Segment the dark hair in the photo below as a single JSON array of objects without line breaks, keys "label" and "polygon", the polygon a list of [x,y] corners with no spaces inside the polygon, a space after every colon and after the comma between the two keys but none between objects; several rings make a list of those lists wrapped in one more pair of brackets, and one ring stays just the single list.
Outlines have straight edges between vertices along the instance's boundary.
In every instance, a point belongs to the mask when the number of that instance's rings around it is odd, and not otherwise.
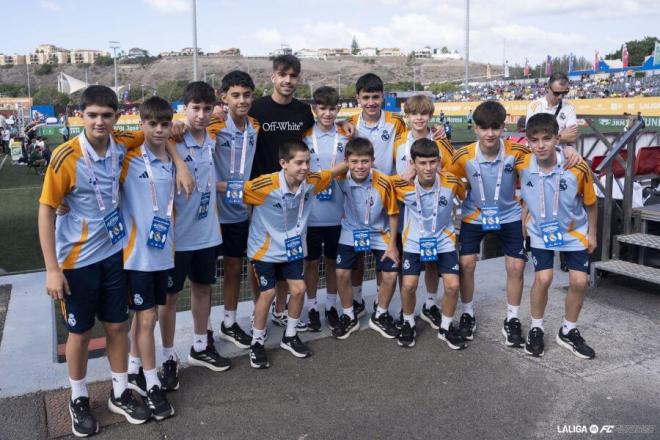
[{"label": "dark hair", "polygon": [[157,96],[153,96],[144,101],[139,108],[139,114],[142,121],[153,120],[159,122],[172,121],[173,117],[173,111],[169,103],[164,99]]},{"label": "dark hair", "polygon": [[339,101],[339,96],[338,92],[335,88],[328,86],[323,86],[313,91],[313,100],[316,105],[336,106]]},{"label": "dark hair", "polygon": [[80,99],[80,107],[83,112],[89,105],[95,105],[112,108],[115,112],[118,110],[119,106],[117,95],[112,89],[106,86],[98,85],[93,85],[86,88],[83,92]]},{"label": "dark hair", "polygon": [[538,134],[544,134],[557,135],[559,131],[559,127],[554,115],[546,113],[538,113],[529,118],[526,125],[526,136],[534,136]]},{"label": "dark hair", "polygon": [[384,86],[381,78],[376,75],[372,73],[367,73],[358,78],[356,82],[356,94],[358,94],[362,91],[367,92],[384,92]]},{"label": "dark hair", "polygon": [[309,152],[309,147],[305,143],[300,140],[287,140],[282,143],[279,148],[279,159],[282,159],[288,162],[294,157],[297,152]]},{"label": "dark hair", "polygon": [[439,157],[439,149],[436,143],[432,140],[426,138],[422,138],[414,141],[411,147],[410,152],[411,160],[415,160],[417,157],[426,158],[435,158]]},{"label": "dark hair", "polygon": [[552,73],[548,80],[548,86],[555,82],[558,82],[563,85],[568,83],[569,79],[565,73],[561,72],[555,72],[553,73]]},{"label": "dark hair", "polygon": [[503,127],[506,119],[506,110],[501,103],[493,100],[489,100],[483,102],[477,106],[473,113],[473,119],[475,123],[479,128],[484,129],[492,128],[493,129],[498,129]]},{"label": "dark hair", "polygon": [[355,137],[348,141],[344,153],[345,159],[352,155],[363,156],[367,156],[374,157],[374,149],[373,145],[369,139],[359,137]]},{"label": "dark hair", "polygon": [[208,83],[201,81],[195,81],[187,84],[185,88],[184,87],[183,98],[184,104],[187,105],[191,102],[207,104],[214,104],[216,101],[215,91]]},{"label": "dark hair", "polygon": [[526,117],[524,116],[520,116],[518,120],[517,119],[516,129],[521,132],[523,132],[525,131],[526,123]]},{"label": "dark hair", "polygon": [[248,73],[239,70],[235,70],[228,73],[222,78],[222,82],[221,87],[222,92],[227,92],[231,86],[239,86],[243,87],[248,88],[253,91],[255,90],[255,85],[251,77]]},{"label": "dark hair", "polygon": [[293,70],[295,74],[300,74],[301,70],[301,64],[299,59],[293,55],[281,55],[273,58],[273,71],[283,71],[291,69]]}]

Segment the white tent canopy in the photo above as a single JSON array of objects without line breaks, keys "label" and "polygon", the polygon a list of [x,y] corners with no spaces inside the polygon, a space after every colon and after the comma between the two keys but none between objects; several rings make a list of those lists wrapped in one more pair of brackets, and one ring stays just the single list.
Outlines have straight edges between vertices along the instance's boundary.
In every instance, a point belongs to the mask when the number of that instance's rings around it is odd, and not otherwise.
[{"label": "white tent canopy", "polygon": [[[89,84],[84,81],[75,78],[69,75],[64,73],[60,73],[58,77],[58,90],[62,93],[72,94],[89,86]],[[114,90],[118,97],[126,86],[121,86],[110,88]]]}]

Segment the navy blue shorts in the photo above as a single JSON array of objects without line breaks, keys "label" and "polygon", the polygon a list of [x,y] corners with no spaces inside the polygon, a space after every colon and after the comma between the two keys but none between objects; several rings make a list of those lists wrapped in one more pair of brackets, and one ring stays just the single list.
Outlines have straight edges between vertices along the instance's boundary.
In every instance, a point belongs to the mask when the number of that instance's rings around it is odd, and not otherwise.
[{"label": "navy blue shorts", "polygon": [[[352,270],[356,263],[360,252],[354,251],[353,247],[342,244],[338,245],[336,264],[336,268],[341,269]],[[398,265],[392,260],[389,257],[382,261],[381,260],[385,251],[372,249],[371,252],[373,253],[376,263],[376,271],[389,272],[398,272],[399,270]]]},{"label": "navy blue shorts", "polygon": [[307,230],[306,242],[308,255],[304,260],[311,261],[318,260],[322,254],[328,259],[335,260],[337,255],[337,248],[341,232],[341,225],[337,225],[335,226],[321,226],[319,227],[309,226]]},{"label": "navy blue shorts", "polygon": [[175,267],[169,270],[168,276],[167,293],[179,293],[182,289],[187,276],[194,283],[210,285],[215,284],[216,278],[217,246],[191,251],[175,251]]},{"label": "navy blue shorts", "polygon": [[252,261],[253,268],[258,282],[260,292],[270,290],[275,288],[278,281],[295,280],[300,280],[304,279],[304,270],[303,259],[297,261],[277,263],[257,261]]},{"label": "navy blue shorts", "polygon": [[221,230],[223,241],[222,246],[222,255],[235,258],[241,258],[246,254],[248,239],[249,225],[249,221],[247,221],[237,223],[221,224]]},{"label": "navy blue shorts", "polygon": [[[589,252],[585,249],[585,250],[575,251],[565,251],[561,252],[565,258],[566,264],[569,270],[591,273],[590,272]],[[531,251],[533,264],[536,272],[549,269],[553,269],[554,257],[555,251],[551,249],[532,248]]]},{"label": "navy blue shorts", "polygon": [[143,271],[125,270],[128,286],[128,297],[129,309],[137,311],[147,310],[159,305],[164,305],[166,301],[169,270],[154,271],[150,272]]},{"label": "navy blue shorts", "polygon": [[79,268],[62,270],[68,283],[71,295],[64,295],[64,300],[60,303],[62,316],[69,332],[81,334],[93,328],[96,318],[103,322],[112,323],[120,323],[128,320],[128,310],[125,274],[123,268],[123,257],[121,251],[94,264]]},{"label": "navy blue shorts", "polygon": [[459,256],[479,254],[481,242],[486,234],[492,233],[499,237],[504,255],[515,258],[526,260],[526,255],[524,245],[524,238],[522,232],[522,223],[520,220],[501,224],[501,229],[497,231],[484,231],[481,224],[473,224],[462,222],[459,238]]},{"label": "navy blue shorts", "polygon": [[403,252],[402,275],[408,275],[419,276],[424,265],[435,263],[440,274],[453,274],[458,275],[459,271],[458,256],[456,251],[441,253],[438,254],[438,259],[434,262],[420,262],[420,254],[415,253]]}]

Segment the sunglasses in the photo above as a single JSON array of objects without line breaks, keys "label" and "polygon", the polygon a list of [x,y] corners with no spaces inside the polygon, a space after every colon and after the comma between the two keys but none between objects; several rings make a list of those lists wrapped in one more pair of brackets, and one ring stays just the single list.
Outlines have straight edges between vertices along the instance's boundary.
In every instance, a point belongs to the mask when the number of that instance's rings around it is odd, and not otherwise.
[{"label": "sunglasses", "polygon": [[548,90],[552,92],[555,96],[559,96],[558,97],[567,95],[569,92],[569,90],[558,92],[559,91],[555,91],[550,88]]}]

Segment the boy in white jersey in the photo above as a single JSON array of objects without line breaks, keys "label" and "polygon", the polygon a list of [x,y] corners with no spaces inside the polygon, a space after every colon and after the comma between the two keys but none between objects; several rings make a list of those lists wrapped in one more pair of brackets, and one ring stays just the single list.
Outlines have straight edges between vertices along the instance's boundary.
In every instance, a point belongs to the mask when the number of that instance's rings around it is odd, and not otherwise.
[{"label": "boy in white jersey", "polygon": [[145,398],[153,417],[158,421],[174,415],[174,410],[166,398],[157,374],[154,337],[158,306],[166,303],[168,270],[174,267],[173,230],[172,218],[175,189],[173,162],[167,153],[166,146],[170,136],[173,114],[170,104],[160,97],[151,97],[140,106],[141,127],[144,134],[144,142],[139,149],[133,149],[128,152],[123,164],[120,179],[122,186],[121,206],[129,237],[124,243],[124,267],[129,288],[129,307],[135,312],[131,330],[131,345],[128,370],[128,386]]},{"label": "boy in white jersey", "polygon": [[[427,272],[430,265],[436,266],[435,274],[441,273],[444,285],[444,295],[438,337],[446,342],[451,349],[466,348],[463,339],[454,327],[452,321],[458,297],[459,281],[459,268],[455,245],[456,238],[452,217],[454,196],[463,199],[465,191],[462,182],[455,176],[447,171],[439,171],[439,150],[437,144],[430,139],[420,138],[411,145],[410,154],[416,177],[412,184],[396,175],[390,178],[394,186],[397,199],[405,205],[405,217],[402,238],[403,243],[402,276],[403,280],[401,292],[403,312],[403,322],[397,345],[404,347],[414,347],[416,338],[414,314],[418,281],[422,265],[426,264]],[[427,298],[424,308],[428,310],[434,308],[439,315],[434,298]]]},{"label": "boy in white jersey", "polygon": [[565,301],[565,313],[563,322],[556,337],[557,343],[581,359],[594,359],[595,351],[586,344],[577,327],[577,322],[588,286],[589,256],[597,246],[597,207],[591,171],[587,165],[582,162],[566,170],[562,169],[561,156],[555,149],[560,140],[558,123],[552,114],[541,113],[528,118],[526,130],[529,145],[533,152],[517,161],[516,168],[520,176],[522,196],[530,216],[526,227],[531,239],[531,252],[535,270],[535,278],[531,293],[531,326],[525,345],[525,352],[533,356],[544,356],[544,335],[543,318],[548,298],[548,290],[553,280],[553,264],[555,251],[563,252],[569,271],[569,288]]},{"label": "boy in white jersey", "polygon": [[309,173],[311,155],[306,144],[300,141],[286,141],[279,148],[281,171],[256,178],[244,184],[244,202],[254,205],[248,241],[248,253],[261,292],[255,304],[254,320],[250,350],[250,363],[253,368],[266,368],[270,365],[264,348],[268,310],[275,295],[277,281],[286,281],[291,295],[289,302],[289,316],[280,347],[303,359],[312,355],[312,351],[298,338],[296,327],[301,315],[304,302],[305,285],[303,277],[303,259],[306,252],[306,229],[312,206],[310,199],[329,187],[335,177],[347,170],[342,162],[332,169],[314,173]]},{"label": "boy in white jersey", "polygon": [[[312,209],[309,220],[307,234],[307,252],[305,267],[305,278],[308,315],[309,319],[308,326],[309,331],[320,331],[321,325],[316,296],[319,277],[319,263],[322,250],[325,257],[325,270],[327,297],[324,309],[327,324],[332,330],[337,324],[339,318],[336,307],[337,289],[335,260],[337,256],[337,247],[341,231],[341,219],[343,215],[343,193],[338,190],[338,185],[334,182],[328,189],[316,195],[311,201]],[[335,123],[340,108],[338,91],[332,87],[324,86],[315,90],[313,96],[313,110],[317,118],[314,126],[306,132],[303,141],[308,145],[311,155],[311,171],[316,172],[329,169],[344,161],[344,150],[348,140],[346,132]]]},{"label": "boy in white jersey", "polygon": [[219,332],[220,338],[233,343],[240,348],[249,348],[251,339],[236,322],[236,313],[240,288],[240,281],[243,264],[243,258],[247,250],[249,224],[247,208],[243,201],[242,191],[244,181],[248,179],[252,168],[259,128],[259,123],[248,115],[254,96],[254,84],[252,79],[247,73],[240,71],[233,71],[222,77],[221,96],[228,110],[228,116],[222,122],[210,125],[209,131],[216,136],[216,145],[214,151],[214,161],[218,187],[228,187],[226,191],[216,193],[223,240],[223,263],[224,269],[223,290],[224,316]]},{"label": "boy in white jersey", "polygon": [[[131,423],[143,423],[150,418],[150,411],[135,398],[128,388],[127,361],[128,352],[127,321],[128,317],[121,249],[126,232],[119,209],[119,176],[126,149],[121,140],[112,137],[112,128],[119,116],[117,96],[110,88],[103,86],[90,86],[81,94],[81,105],[84,130],[80,135],[55,149],[46,174],[39,203],[39,235],[46,268],[46,290],[53,298],[60,301],[60,307],[68,332],[66,348],[67,367],[71,389],[69,408],[74,435],[84,437],[98,432],[99,426],[90,409],[86,380],[89,341],[96,318],[103,324],[112,378],[112,390],[107,403],[110,411],[123,415]],[[56,208],[65,203],[71,211],[56,218]]]},{"label": "boy in white jersey", "polygon": [[381,272],[381,283],[379,291],[377,308],[370,319],[369,326],[386,338],[393,339],[398,333],[388,309],[395,288],[399,264],[399,255],[396,244],[396,234],[399,210],[391,183],[386,175],[372,168],[374,161],[374,147],[368,139],[357,137],[348,142],[344,153],[349,172],[338,180],[339,188],[344,194],[344,213],[336,261],[338,290],[343,310],[338,326],[333,329],[333,336],[339,339],[345,339],[359,329],[359,312],[355,309],[351,286],[351,271],[359,256],[368,251],[372,251],[376,261],[376,270]]}]

